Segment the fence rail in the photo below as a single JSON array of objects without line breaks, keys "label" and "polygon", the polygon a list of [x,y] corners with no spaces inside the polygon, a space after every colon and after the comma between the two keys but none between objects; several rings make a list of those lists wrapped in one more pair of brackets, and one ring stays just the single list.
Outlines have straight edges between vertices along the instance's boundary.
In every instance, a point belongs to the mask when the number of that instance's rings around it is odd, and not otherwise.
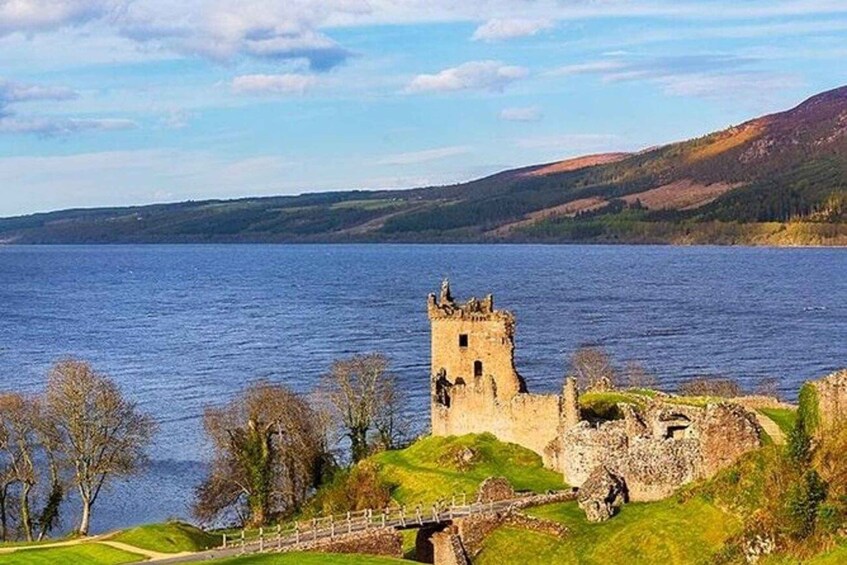
[{"label": "fence rail", "polygon": [[274,528],[261,528],[257,530],[243,530],[237,534],[223,534],[223,549],[238,548],[241,553],[263,552],[310,545],[341,536],[364,532],[378,528],[392,528],[399,529],[416,528],[443,523],[457,518],[503,511],[518,503],[528,501],[528,496],[499,501],[467,503],[467,496],[463,494],[452,498],[449,503],[444,501],[425,507],[419,504],[414,507],[398,506],[376,510],[370,509],[314,518],[285,525],[279,525]]}]

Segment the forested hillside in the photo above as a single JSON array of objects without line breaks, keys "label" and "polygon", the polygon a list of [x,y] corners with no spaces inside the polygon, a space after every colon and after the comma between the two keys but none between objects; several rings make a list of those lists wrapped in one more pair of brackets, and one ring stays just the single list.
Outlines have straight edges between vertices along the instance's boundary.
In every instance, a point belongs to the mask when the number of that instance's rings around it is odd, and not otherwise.
[{"label": "forested hillside", "polygon": [[847,86],[812,97],[792,110],[763,117],[703,137],[631,154],[604,154],[507,171],[475,181],[449,186],[387,191],[353,191],[227,201],[190,202],[127,208],[64,211],[0,220],[0,242],[11,243],[402,241],[582,241],[694,243],[847,244]]}]

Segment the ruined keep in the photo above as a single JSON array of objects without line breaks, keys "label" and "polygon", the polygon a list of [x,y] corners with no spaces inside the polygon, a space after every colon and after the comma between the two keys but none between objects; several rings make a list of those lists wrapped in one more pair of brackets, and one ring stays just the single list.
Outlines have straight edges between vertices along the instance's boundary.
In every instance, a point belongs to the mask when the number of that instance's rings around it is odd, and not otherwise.
[{"label": "ruined keep", "polygon": [[495,310],[492,295],[480,300],[473,298],[462,304],[456,302],[451,295],[449,283],[444,281],[439,297],[430,293],[427,303],[428,315],[431,325],[431,427],[433,436],[444,436],[490,432],[501,440],[522,445],[541,455],[547,467],[558,470],[560,466],[558,459],[563,403],[559,395],[536,395],[528,393],[524,382],[514,366],[514,344],[515,318],[510,312]]}]

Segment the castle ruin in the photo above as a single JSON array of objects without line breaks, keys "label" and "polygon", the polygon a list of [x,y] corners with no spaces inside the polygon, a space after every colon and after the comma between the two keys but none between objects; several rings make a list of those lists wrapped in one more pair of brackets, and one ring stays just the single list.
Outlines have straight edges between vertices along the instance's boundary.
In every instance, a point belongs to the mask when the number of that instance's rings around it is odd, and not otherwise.
[{"label": "castle ruin", "polygon": [[708,477],[732,463],[743,454],[761,446],[761,430],[754,415],[739,405],[731,403],[709,403],[701,407],[679,405],[667,399],[647,402],[643,405],[620,404],[624,419],[595,423],[581,419],[576,381],[566,378],[562,394],[530,394],[514,363],[515,318],[510,312],[495,309],[492,295],[459,303],[452,297],[449,284],[445,281],[438,296],[430,294],[427,301],[428,316],[431,323],[431,428],[435,437],[489,432],[502,441],[518,444],[540,454],[546,467],[561,472],[570,485],[579,486],[598,469],[612,473],[627,485],[629,500],[654,500],[668,496],[679,487],[694,480]]}]

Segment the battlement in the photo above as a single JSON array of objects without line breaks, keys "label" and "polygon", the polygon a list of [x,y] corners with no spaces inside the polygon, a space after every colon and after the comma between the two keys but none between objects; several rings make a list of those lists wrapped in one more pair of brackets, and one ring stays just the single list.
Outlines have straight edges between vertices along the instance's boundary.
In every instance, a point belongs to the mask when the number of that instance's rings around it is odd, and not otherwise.
[{"label": "battlement", "polygon": [[509,311],[498,311],[494,309],[494,302],[493,295],[489,294],[481,300],[473,297],[464,303],[457,303],[453,298],[450,290],[449,281],[445,280],[442,284],[441,292],[438,297],[433,293],[428,296],[427,303],[428,316],[431,321],[443,319],[453,319],[483,321],[488,320],[499,320],[507,322],[510,326],[514,327],[514,316]]}]

